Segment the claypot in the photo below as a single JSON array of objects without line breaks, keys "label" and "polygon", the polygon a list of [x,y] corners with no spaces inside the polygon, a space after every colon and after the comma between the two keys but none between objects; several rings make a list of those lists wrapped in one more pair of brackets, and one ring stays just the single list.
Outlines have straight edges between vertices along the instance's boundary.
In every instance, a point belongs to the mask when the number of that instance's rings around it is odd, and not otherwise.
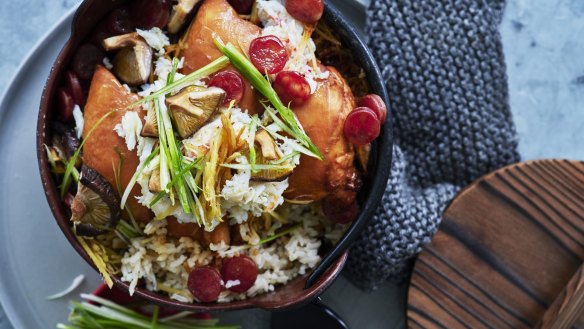
[{"label": "claypot", "polygon": [[[359,194],[360,211],[356,219],[338,244],[323,255],[323,261],[311,272],[296,278],[285,285],[277,287],[275,291],[244,300],[227,303],[184,303],[173,300],[163,295],[138,287],[134,295],[146,301],[163,306],[189,311],[235,310],[256,307],[272,310],[276,310],[308,303],[329,287],[340,273],[347,259],[347,247],[373,215],[381,199],[389,175],[392,151],[392,123],[389,114],[379,137],[373,144],[369,164],[369,176]],[[37,151],[40,174],[47,199],[56,221],[67,239],[84,260],[93,266],[93,263],[74,236],[67,211],[60,198],[57,183],[53,177],[44,147],[45,143],[50,146],[52,133],[50,122],[56,118],[56,97],[58,85],[76,50],[91,33],[97,23],[103,19],[107,13],[125,1],[119,0],[86,0],[80,5],[73,20],[71,37],[65,45],[54,63],[43,93],[40,106],[37,129]],[[342,41],[352,52],[358,63],[366,73],[371,92],[380,95],[388,106],[388,113],[390,103],[381,74],[370,52],[349,21],[330,3],[325,3],[323,18],[340,36]],[[128,291],[128,283],[121,281],[117,276],[112,276],[115,286],[124,291]]]}]

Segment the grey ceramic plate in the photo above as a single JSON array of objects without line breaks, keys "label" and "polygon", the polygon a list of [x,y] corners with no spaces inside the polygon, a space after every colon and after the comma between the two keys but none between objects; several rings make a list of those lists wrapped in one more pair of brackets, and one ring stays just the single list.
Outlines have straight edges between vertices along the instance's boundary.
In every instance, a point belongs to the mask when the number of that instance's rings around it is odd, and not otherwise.
[{"label": "grey ceramic plate", "polygon": [[[100,278],[75,252],[62,235],[52,216],[45,199],[39,176],[35,151],[35,136],[36,118],[42,90],[51,65],[68,36],[73,10],[46,34],[26,58],[0,101],[0,165],[0,251],[0,301],[9,319],[15,328],[52,328],[59,322],[65,321],[68,314],[68,302],[75,294],[56,301],[47,301],[44,297],[65,289],[78,274],[86,275],[86,281],[75,293],[90,292],[100,284]],[[323,296],[323,300],[334,308],[348,323],[352,328],[392,328],[402,323],[404,288],[388,285],[372,294],[366,294],[358,290],[341,277]],[[226,313],[219,316],[229,322],[242,324],[246,328],[266,328],[269,322],[269,315],[266,311],[252,310]],[[333,2],[359,27],[363,27],[364,15],[362,4],[339,0]]]}]

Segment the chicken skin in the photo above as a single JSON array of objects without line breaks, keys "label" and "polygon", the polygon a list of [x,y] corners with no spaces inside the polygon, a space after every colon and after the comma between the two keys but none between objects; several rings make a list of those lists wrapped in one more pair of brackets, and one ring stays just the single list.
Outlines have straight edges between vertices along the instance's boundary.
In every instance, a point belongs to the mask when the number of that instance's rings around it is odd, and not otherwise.
[{"label": "chicken skin", "polygon": [[[201,6],[192,24],[189,28],[184,43],[185,47],[180,56],[184,56],[184,64],[183,73],[188,74],[208,64],[222,55],[213,42],[213,38],[218,38],[225,44],[230,43],[240,48],[240,52],[247,53],[251,41],[260,35],[261,28],[250,22],[242,19],[239,16],[226,0],[205,0]],[[242,100],[239,105],[242,109],[246,109],[253,114],[256,110],[258,106],[257,101],[257,94],[254,90],[249,82],[244,80],[245,89]],[[235,70],[231,65],[226,70]]]},{"label": "chicken skin", "polygon": [[307,134],[320,151],[324,157],[323,161],[305,155],[301,156],[300,164],[293,172],[289,178],[289,187],[285,194],[286,198],[294,200],[315,201],[326,199],[330,202],[347,205],[354,203],[357,192],[360,186],[361,179],[354,165],[354,151],[353,147],[344,136],[343,129],[345,119],[355,106],[355,101],[350,88],[337,70],[332,67],[327,67],[330,73],[329,78],[320,85],[316,91],[303,105],[293,108],[294,111]]},{"label": "chicken skin", "polygon": [[[139,159],[135,150],[129,152],[124,140],[113,130],[127,111],[138,111],[138,109],[125,110],[127,106],[138,100],[139,96],[126,90],[112,73],[103,66],[98,65],[93,76],[86,105],[84,111],[84,122],[83,139],[86,140],[83,150],[83,163],[94,169],[100,174],[116,189],[116,182],[113,167],[118,168],[119,158],[116,149],[120,152],[123,159],[120,176],[121,188],[124,189],[130,181],[139,163]],[[149,209],[139,204],[135,197],[141,194],[140,188],[137,184],[131,191],[127,205],[136,219],[143,222],[149,222],[154,216]],[[107,117],[100,125],[96,126],[98,120],[111,110],[118,110]],[[91,136],[87,137],[89,131],[92,127],[96,127]]]}]

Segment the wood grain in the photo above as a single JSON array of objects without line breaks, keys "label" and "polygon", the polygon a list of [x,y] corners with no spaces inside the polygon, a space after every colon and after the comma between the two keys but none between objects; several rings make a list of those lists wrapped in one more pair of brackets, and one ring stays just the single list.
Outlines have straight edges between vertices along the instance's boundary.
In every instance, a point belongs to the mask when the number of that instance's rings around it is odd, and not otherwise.
[{"label": "wood grain", "polygon": [[582,314],[584,314],[584,268],[582,265],[580,268],[568,283],[564,289],[548,309],[544,315],[541,321],[536,327],[538,329],[566,329],[571,327]]},{"label": "wood grain", "polygon": [[[409,328],[533,328],[583,263],[584,259],[584,162],[553,160],[542,160],[513,165],[483,177],[460,193],[446,210],[438,232],[432,242],[418,257],[410,283],[407,315]],[[584,328],[582,316],[574,328]]]}]

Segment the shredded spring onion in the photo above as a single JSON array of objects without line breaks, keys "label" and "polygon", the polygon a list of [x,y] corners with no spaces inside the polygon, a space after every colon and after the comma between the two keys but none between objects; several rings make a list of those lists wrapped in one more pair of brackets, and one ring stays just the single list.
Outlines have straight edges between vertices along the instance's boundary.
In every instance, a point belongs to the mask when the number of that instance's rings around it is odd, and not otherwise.
[{"label": "shredded spring onion", "polygon": [[241,72],[254,87],[268,99],[275,108],[285,124],[286,132],[295,138],[310,151],[309,155],[322,160],[323,156],[303,130],[292,110],[284,105],[271,85],[268,79],[261,74],[249,60],[245,55],[241,54],[233,44],[229,43],[225,45],[218,39],[214,39],[215,45],[224,55],[228,57],[231,64]]},{"label": "shredded spring onion", "polygon": [[[284,165],[260,164],[256,164],[253,168],[256,170],[287,170],[295,168],[293,167],[295,166],[289,165]],[[223,167],[240,170],[252,170],[252,168],[251,164],[222,164],[221,166]]]},{"label": "shredded spring onion", "polygon": [[181,86],[186,85],[198,79],[206,77],[220,70],[229,64],[229,60],[226,56],[222,56],[205,66],[185,76],[178,80],[174,81],[173,77],[173,81],[163,88],[147,96],[136,102],[127,107],[131,108],[149,101],[151,101],[169,93],[176,88]]},{"label": "shredded spring onion", "polygon": [[280,237],[288,234],[298,229],[302,224],[303,223],[299,223],[285,229],[278,233],[265,238],[258,241],[259,242],[250,246],[256,246],[264,244],[279,238]]},{"label": "shredded spring onion", "polygon": [[141,165],[132,177],[125,190],[121,200],[121,206],[120,204],[121,209],[124,209],[125,207],[126,202],[133,187],[137,181],[139,176],[145,168],[159,152],[160,148],[156,147]]},{"label": "shredded spring onion", "polygon": [[93,132],[108,116],[117,111],[118,110],[111,110],[102,116],[94,125],[88,132],[86,136],[82,141],[78,149],[74,153],[68,161],[61,185],[61,198],[65,198],[64,197],[66,193],[69,188],[70,182],[70,178],[75,167],[75,164],[85,143],[91,136]]},{"label": "shredded spring onion", "polygon": [[60,298],[65,296],[70,293],[76,289],[81,285],[85,278],[86,277],[82,274],[81,274],[74,278],[70,286],[64,290],[55,294],[46,297],[47,300],[52,300]]},{"label": "shredded spring onion", "polygon": [[258,114],[254,114],[249,125],[249,129],[248,140],[247,140],[249,148],[249,160],[250,166],[252,173],[256,173],[258,170],[256,167],[256,154],[254,145],[255,141],[255,137],[257,129],[259,122],[257,115]]},{"label": "shredded spring onion", "polygon": [[100,273],[108,287],[110,288],[113,286],[113,282],[107,270],[107,265],[101,256],[97,255],[86,241],[85,238],[76,235],[77,239],[85,251],[93,262],[93,263]]},{"label": "shredded spring onion", "polygon": [[[198,159],[192,162],[182,169],[177,176],[176,176],[167,184],[166,189],[169,190],[174,187],[175,183],[177,182],[178,178],[183,176],[188,172],[195,168],[200,170],[203,168],[200,166],[201,158]],[[157,194],[157,196],[150,202],[149,207],[151,208],[167,194],[166,192],[162,191]]]},{"label": "shredded spring onion", "polygon": [[[124,228],[122,228],[123,232],[118,232],[123,235],[128,239],[134,237],[141,236],[141,230],[136,221],[130,208],[126,208],[125,210],[129,217],[131,222],[132,226],[129,226],[124,220],[120,220],[120,223],[117,225],[116,230],[120,231],[121,226],[122,222],[126,224]],[[116,145],[115,150],[118,156],[119,160],[117,169],[112,159],[112,167],[117,190],[120,197],[123,193],[121,181],[121,173],[124,159],[122,155],[117,146]]]},{"label": "shredded spring onion", "polygon": [[237,329],[241,326],[233,325],[219,325],[217,319],[198,319],[187,317],[193,313],[182,312],[165,318],[159,318],[159,314],[160,310],[158,306],[154,306],[153,314],[149,316],[141,314],[131,309],[103,298],[92,295],[85,294],[81,294],[81,298],[85,300],[84,302],[71,301],[71,312],[68,319],[71,324],[58,324],[57,329],[93,329],[116,328],[149,329],[154,328],[161,329]]}]

